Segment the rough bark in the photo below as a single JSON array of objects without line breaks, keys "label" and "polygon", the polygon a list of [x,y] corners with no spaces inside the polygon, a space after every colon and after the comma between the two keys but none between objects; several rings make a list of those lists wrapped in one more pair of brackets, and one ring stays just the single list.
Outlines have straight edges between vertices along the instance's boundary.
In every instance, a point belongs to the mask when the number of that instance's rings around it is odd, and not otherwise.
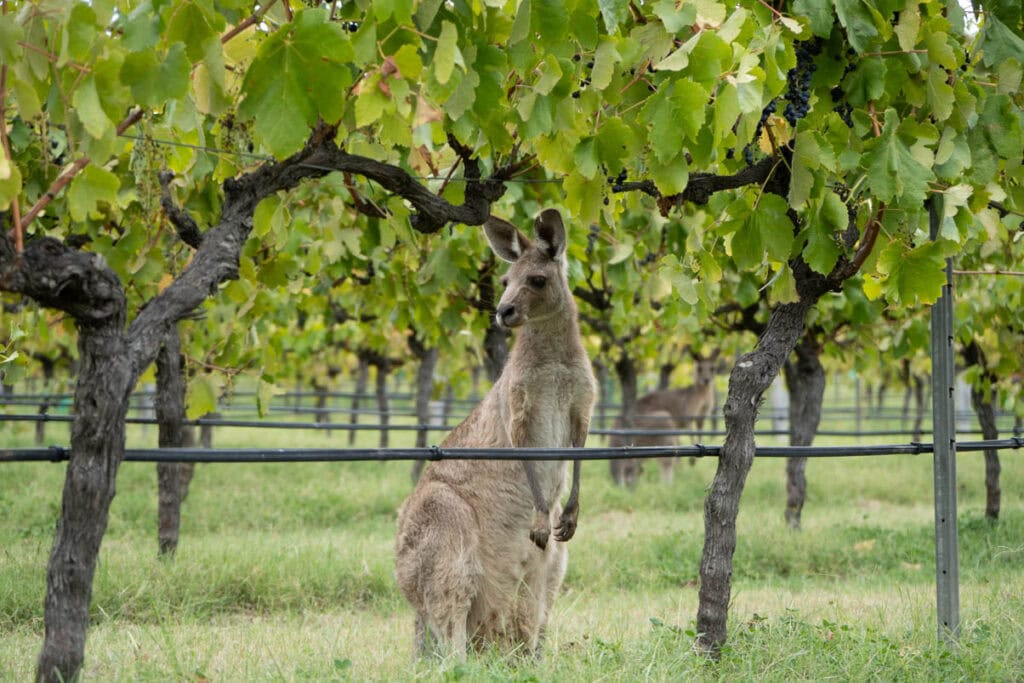
[{"label": "rough bark", "polygon": [[328,387],[314,381],[314,393],[316,394],[315,409],[315,415],[314,419],[317,424],[325,423],[330,421],[329,412],[327,409],[328,399]]},{"label": "rough bark", "polygon": [[48,565],[44,620],[44,643],[37,662],[37,681],[71,680],[78,674],[83,660],[93,577],[115,487],[117,469],[124,455],[124,431],[130,393],[138,376],[126,360],[129,344],[125,336],[126,298],[117,277],[100,258],[71,249],[48,237],[28,241],[21,255],[16,255],[4,229],[0,228],[0,289],[21,293],[45,305],[71,314],[77,327],[80,362],[74,398],[74,418],[71,431],[71,449],[56,534]]},{"label": "rough bark", "polygon": [[[622,429],[632,429],[635,424],[636,403],[638,392],[638,382],[636,366],[632,358],[624,349],[620,357],[615,364],[615,370],[621,387],[621,408],[619,417],[615,425]],[[642,463],[635,459],[609,459],[609,471],[613,482],[621,486],[625,486],[631,481],[635,482],[640,472]]]},{"label": "rough bark", "polygon": [[[1000,474],[1001,466],[997,449],[985,449],[984,454],[985,463],[986,503],[986,517],[995,520],[999,517],[1001,501]],[[973,387],[971,393],[972,404],[977,415],[984,440],[994,440],[999,438],[994,407],[993,392],[987,392]]]},{"label": "rough bark", "polygon": [[[409,341],[410,348],[419,361],[416,380],[415,409],[417,417],[417,423],[422,427],[428,426],[432,418],[430,411],[435,371],[438,359],[438,349],[434,347],[427,347],[414,335]],[[417,432],[415,447],[422,448],[427,447],[430,436],[427,429],[421,429]],[[418,479],[426,462],[422,460],[418,460],[413,463],[411,476],[414,484]]]},{"label": "rough bark", "polygon": [[386,359],[380,359],[375,364],[376,370],[375,391],[381,428],[379,439],[379,448],[389,448],[389,430],[388,428],[390,421],[389,397],[387,387],[387,382],[390,372],[390,362]]},{"label": "rough bark", "polygon": [[[980,387],[971,386],[971,402],[977,416],[984,440],[994,440],[999,438],[995,409],[995,391],[993,387],[987,391]],[[1000,512],[1001,498],[1000,478],[1001,466],[997,449],[986,449],[984,453],[986,478],[986,518],[997,520]],[[980,346],[972,340],[963,348],[963,357],[968,366],[979,366],[982,370],[982,378],[991,388],[997,379],[987,365],[985,356]]]},{"label": "rough bark", "polygon": [[803,332],[803,324],[807,311],[818,297],[791,304],[783,304],[774,309],[755,350],[740,357],[730,375],[728,395],[723,410],[727,434],[721,450],[716,473],[705,501],[705,539],[700,567],[699,603],[697,621],[697,646],[716,657],[726,639],[727,612],[731,593],[732,560],[736,544],[736,523],[740,497],[755,454],[754,425],[762,396],[775,378]]},{"label": "rough bark", "polygon": [[[180,448],[194,445],[193,431],[186,423],[185,404],[186,390],[178,327],[170,326],[156,360],[157,374],[157,385],[155,409],[158,426],[158,445],[162,448]],[[178,547],[181,506],[187,496],[194,469],[194,463],[180,463],[162,462],[157,464],[158,484],[158,533],[159,555],[172,557]]]},{"label": "rough bark", "polygon": [[[820,347],[809,330],[794,349],[794,353],[784,364],[784,374],[789,396],[788,414],[789,418],[790,446],[811,446],[821,420],[821,410],[826,381],[824,369],[820,361]],[[802,509],[806,498],[806,480],[805,473],[807,458],[803,457],[787,458],[786,472],[787,478],[787,498],[785,517],[788,525],[794,529],[800,529]]]},{"label": "rough bark", "polygon": [[[370,363],[368,358],[364,354],[359,354],[355,385],[350,408],[350,425],[354,426],[358,424],[362,397],[366,394],[367,390]],[[355,429],[349,429],[349,446],[355,445],[357,432]]]}]

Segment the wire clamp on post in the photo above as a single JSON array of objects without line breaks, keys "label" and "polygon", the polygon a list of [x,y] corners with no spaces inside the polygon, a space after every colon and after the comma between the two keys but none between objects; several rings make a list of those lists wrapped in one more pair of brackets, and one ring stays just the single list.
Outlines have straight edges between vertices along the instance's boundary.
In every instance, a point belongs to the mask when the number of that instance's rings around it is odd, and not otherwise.
[{"label": "wire clamp on post", "polygon": [[54,463],[69,460],[70,456],[69,450],[61,446],[53,445],[49,446],[50,456],[50,461]]},{"label": "wire clamp on post", "polygon": [[706,447],[701,443],[699,442],[694,445],[698,450],[697,458],[702,458],[706,455],[707,451]]},{"label": "wire clamp on post", "polygon": [[430,455],[427,459],[434,462],[441,460],[444,456],[444,455],[440,447],[436,445],[430,445]]},{"label": "wire clamp on post", "polygon": [[914,455],[919,455],[922,453],[926,452],[925,445],[921,442],[913,441],[909,443],[914,449]]}]

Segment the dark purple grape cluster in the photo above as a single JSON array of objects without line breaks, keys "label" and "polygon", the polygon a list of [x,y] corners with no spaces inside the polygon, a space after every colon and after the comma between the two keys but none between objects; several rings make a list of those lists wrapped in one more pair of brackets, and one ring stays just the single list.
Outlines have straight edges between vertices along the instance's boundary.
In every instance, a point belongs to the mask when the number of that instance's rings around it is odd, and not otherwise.
[{"label": "dark purple grape cluster", "polygon": [[796,41],[794,45],[797,60],[797,64],[787,74],[788,91],[785,97],[787,104],[783,114],[791,126],[795,126],[797,121],[806,116],[809,110],[810,82],[813,74],[817,67],[814,61],[814,57],[821,52],[821,40],[816,38],[809,41]]},{"label": "dark purple grape cluster", "polygon": [[[853,128],[852,111],[852,106],[847,102],[845,93],[841,85],[837,85],[831,89],[830,93],[832,101],[834,105],[834,110],[849,128]],[[850,60],[845,67],[841,80],[845,78],[855,68],[855,64]],[[857,54],[851,49],[847,51],[847,58],[850,59]]]},{"label": "dark purple grape cluster", "polygon": [[657,255],[653,252],[648,251],[644,257],[638,264],[642,267],[654,263],[657,259]]},{"label": "dark purple grape cluster", "polygon": [[607,183],[612,186],[613,191],[621,191],[623,185],[627,179],[627,171],[623,168],[617,176],[607,176]]},{"label": "dark purple grape cluster", "polygon": [[[776,110],[776,100],[772,99],[763,109],[754,134],[753,141],[746,146],[743,151],[744,159],[747,165],[753,165],[754,161],[753,152],[754,147],[759,139],[764,125],[768,119]],[[732,154],[727,154],[727,158],[732,158]]]},{"label": "dark purple grape cluster", "polygon": [[[591,75],[586,75],[581,79],[579,87],[580,89],[574,91],[571,95],[572,98],[579,98],[582,90],[587,88],[591,83]],[[586,68],[592,71],[594,65],[594,61],[587,61]],[[576,61],[580,61],[580,57],[578,54],[572,58]]]}]

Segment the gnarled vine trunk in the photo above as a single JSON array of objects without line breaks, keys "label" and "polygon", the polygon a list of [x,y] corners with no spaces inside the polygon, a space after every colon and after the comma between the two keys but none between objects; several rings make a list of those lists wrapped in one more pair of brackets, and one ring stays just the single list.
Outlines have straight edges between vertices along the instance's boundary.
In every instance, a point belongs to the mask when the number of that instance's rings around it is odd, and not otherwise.
[{"label": "gnarled vine trunk", "polygon": [[[190,447],[194,445],[193,429],[186,424],[185,405],[186,390],[178,326],[172,325],[168,329],[157,357],[157,385],[155,409],[158,426],[158,443],[161,448]],[[178,548],[181,506],[187,496],[194,469],[194,463],[174,462],[161,462],[157,464],[158,484],[158,532],[159,554],[163,556],[172,556]]]},{"label": "gnarled vine trunk", "polygon": [[101,543],[107,524],[110,505],[114,497],[117,471],[124,456],[125,426],[129,397],[135,378],[126,362],[126,342],[124,332],[124,307],[103,324],[78,324],[80,372],[76,386],[74,404],[75,415],[71,432],[71,456],[67,469],[60,516],[48,566],[44,621],[45,629],[44,643],[37,663],[37,680],[42,681],[68,681],[77,674],[83,660],[93,580]]},{"label": "gnarled vine trunk", "polygon": [[[976,386],[971,386],[971,402],[977,416],[984,440],[996,440],[999,436],[994,406],[995,398],[995,391],[993,387],[988,391]],[[993,520],[998,519],[1001,503],[1001,493],[1000,482],[1001,466],[997,450],[987,448],[984,452],[985,465],[986,501],[986,517]],[[991,388],[998,378],[989,368],[982,348],[972,340],[963,347],[964,362],[969,366],[978,366],[982,372],[982,378]]]},{"label": "gnarled vine trunk", "polygon": [[[809,446],[813,443],[821,418],[821,410],[826,381],[824,369],[820,361],[820,347],[809,330],[794,349],[794,355],[786,360],[783,368],[789,396],[789,420],[790,446]],[[787,481],[787,501],[785,511],[786,522],[793,529],[800,529],[802,509],[806,498],[806,457],[792,457],[787,459],[786,469]]]},{"label": "gnarled vine trunk", "polygon": [[755,454],[754,424],[762,397],[777,375],[802,334],[806,313],[817,298],[781,305],[773,310],[765,330],[754,351],[740,356],[730,375],[728,394],[723,410],[727,434],[722,447],[715,476],[705,502],[705,539],[700,566],[700,583],[697,622],[697,646],[717,656],[726,639],[727,612],[731,594],[732,561],[736,545],[736,523],[740,498]]},{"label": "gnarled vine trunk", "polygon": [[[360,353],[358,356],[358,362],[355,385],[350,407],[350,413],[349,422],[352,427],[358,424],[362,398],[366,394],[368,385],[370,361],[368,357]],[[355,444],[357,436],[357,430],[350,428],[348,440],[350,447]]]},{"label": "gnarled vine trunk", "polygon": [[[425,346],[415,335],[409,338],[409,346],[413,353],[419,361],[416,378],[415,409],[418,424],[420,428],[416,436],[415,446],[420,449],[427,446],[429,438],[428,431],[424,428],[430,424],[432,417],[430,412],[433,389],[434,376],[438,359],[438,348]],[[411,476],[414,483],[417,481],[425,464],[425,460],[418,460],[413,463]]]}]

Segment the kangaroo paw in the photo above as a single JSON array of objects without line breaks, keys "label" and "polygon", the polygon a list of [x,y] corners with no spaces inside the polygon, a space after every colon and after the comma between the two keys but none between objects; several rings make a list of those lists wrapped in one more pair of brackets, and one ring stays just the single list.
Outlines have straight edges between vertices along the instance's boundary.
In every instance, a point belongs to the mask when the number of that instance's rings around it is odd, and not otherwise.
[{"label": "kangaroo paw", "polygon": [[535,514],[534,522],[529,534],[531,540],[538,548],[542,550],[546,549],[551,530],[547,514],[537,511]]},{"label": "kangaroo paw", "polygon": [[555,540],[562,542],[567,542],[574,536],[577,526],[579,507],[571,509],[567,509],[563,511],[560,517],[559,524],[555,530]]}]

